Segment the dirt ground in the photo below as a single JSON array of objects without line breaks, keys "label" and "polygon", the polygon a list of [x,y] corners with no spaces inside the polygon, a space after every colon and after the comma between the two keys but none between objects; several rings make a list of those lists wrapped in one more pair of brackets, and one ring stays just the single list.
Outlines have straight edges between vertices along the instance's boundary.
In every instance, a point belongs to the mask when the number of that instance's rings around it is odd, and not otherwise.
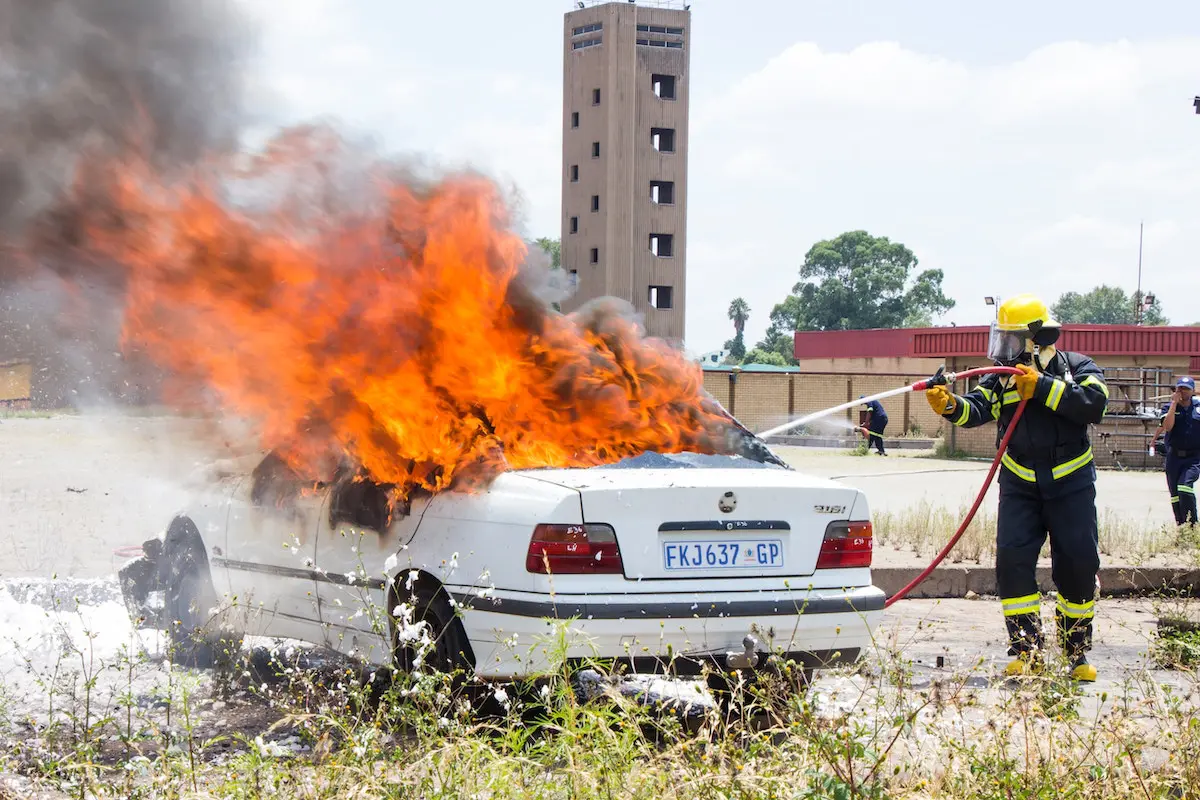
[{"label": "dirt ground", "polygon": [[[184,724],[201,740],[242,731],[252,738],[267,731],[282,715],[268,700],[286,685],[270,664],[276,643],[258,639],[246,643],[244,670],[233,684],[207,670],[173,669],[163,659],[165,641],[158,631],[134,631],[121,605],[115,580],[69,581],[55,589],[52,581],[0,581],[0,754],[15,744],[10,735],[32,743],[45,733],[52,708],[59,723],[85,717],[125,719],[124,707],[132,700],[134,726],[182,732]],[[886,611],[874,648],[865,654],[863,671],[819,673],[814,689],[818,702],[831,712],[870,708],[865,699],[883,671],[906,670],[910,687],[920,690],[942,681],[965,684],[974,724],[987,724],[987,709],[1007,703],[1022,686],[1001,678],[1005,655],[1002,618],[995,600],[908,600]],[[1157,669],[1148,655],[1153,644],[1156,619],[1154,600],[1111,600],[1101,603],[1093,658],[1101,676],[1095,684],[1083,686],[1080,711],[1084,719],[1097,719],[1115,703],[1166,690],[1191,699],[1197,684],[1188,673]],[[344,658],[318,650],[283,644],[286,657],[320,682],[322,673],[341,681]],[[296,733],[285,726],[264,737],[287,746],[297,745]],[[692,695],[698,688],[681,682],[658,685],[660,693]],[[189,718],[179,719],[185,697]]]}]

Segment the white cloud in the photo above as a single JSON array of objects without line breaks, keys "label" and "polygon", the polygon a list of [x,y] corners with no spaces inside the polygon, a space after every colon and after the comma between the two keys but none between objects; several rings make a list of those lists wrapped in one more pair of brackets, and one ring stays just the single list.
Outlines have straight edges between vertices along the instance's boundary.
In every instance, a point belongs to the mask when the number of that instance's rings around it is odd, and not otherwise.
[{"label": "white cloud", "polygon": [[[694,76],[719,72],[720,86],[693,84],[689,189],[688,347],[713,350],[733,333],[725,312],[733,296],[744,295],[754,311],[746,334],[751,344],[762,335],[770,308],[790,291],[805,251],[817,240],[861,228],[908,244],[925,267],[945,270],[945,290],[960,303],[946,320],[964,324],[985,320],[984,295],[1033,289],[1051,295],[1108,281],[1131,286],[1136,279],[1137,222],[1146,220],[1146,284],[1161,294],[1169,317],[1191,323],[1193,297],[1200,296],[1200,271],[1192,266],[1200,237],[1200,124],[1190,107],[1200,73],[1200,37],[1053,42],[1002,61],[947,57],[937,46],[921,50],[892,41],[865,42],[838,52],[811,42],[797,42],[761,59],[759,69],[739,75],[725,69],[720,54],[699,49],[692,55]],[[560,217],[561,56],[553,36],[545,61],[496,60],[498,51],[453,50],[419,32],[397,28],[395,37],[360,28],[392,4],[338,4],[330,0],[243,0],[264,24],[266,75],[255,92],[280,98],[290,120],[329,113],[376,134],[395,149],[429,154],[446,165],[472,165],[519,189],[530,235],[556,234]],[[497,29],[507,48],[527,46],[520,34]]]},{"label": "white cloud", "polygon": [[[724,313],[730,298],[744,293],[754,310],[746,335],[753,341],[765,330],[769,310],[796,280],[804,252],[817,240],[860,228],[909,244],[925,267],[945,270],[945,289],[960,305],[945,320],[966,324],[986,319],[983,295],[1035,290],[1053,300],[1062,290],[1086,290],[1103,281],[1132,287],[1136,283],[1138,222],[1146,220],[1145,283],[1161,293],[1168,316],[1181,323],[1193,322],[1193,298],[1200,295],[1200,271],[1192,268],[1200,231],[1200,123],[1190,110],[1200,68],[1200,37],[1154,41],[1064,42],[1048,45],[1007,63],[984,65],[957,62],[880,41],[833,53],[807,42],[793,45],[722,94],[697,101],[692,127],[688,315],[689,346],[697,350],[715,349],[731,330]],[[739,255],[751,246],[759,255],[749,260]]]},{"label": "white cloud", "polygon": [[796,43],[772,60],[762,69],[737,83],[713,116],[729,113],[753,115],[764,108],[792,108],[815,105],[839,108],[865,108],[887,113],[906,113],[944,106],[963,91],[968,77],[965,69],[946,60],[907,51],[895,43],[883,42],[864,44],[847,53],[825,53],[814,43]]}]

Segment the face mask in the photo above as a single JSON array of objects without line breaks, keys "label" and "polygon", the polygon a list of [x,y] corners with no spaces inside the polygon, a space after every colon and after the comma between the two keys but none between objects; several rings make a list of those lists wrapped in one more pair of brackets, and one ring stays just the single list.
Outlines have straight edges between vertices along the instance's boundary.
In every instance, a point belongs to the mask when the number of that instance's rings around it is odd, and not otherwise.
[{"label": "face mask", "polygon": [[994,321],[990,329],[989,340],[988,358],[1003,365],[1010,366],[1020,362],[1023,356],[1027,355],[1027,336],[1024,332],[1004,331],[999,329]]}]

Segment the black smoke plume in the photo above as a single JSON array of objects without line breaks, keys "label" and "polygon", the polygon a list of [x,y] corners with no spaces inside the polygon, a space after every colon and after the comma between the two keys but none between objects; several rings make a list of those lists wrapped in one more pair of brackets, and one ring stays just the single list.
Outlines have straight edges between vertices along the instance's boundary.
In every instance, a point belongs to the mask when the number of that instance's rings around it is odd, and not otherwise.
[{"label": "black smoke plume", "polygon": [[73,405],[85,399],[140,399],[154,376],[140,374],[119,356],[120,292],[100,265],[61,260],[34,260],[22,255],[23,246],[61,202],[83,155],[115,155],[134,149],[164,172],[193,163],[202,155],[236,148],[242,121],[246,70],[254,39],[252,30],[233,0],[0,0],[0,363],[29,360],[34,366],[34,405],[47,406]]}]

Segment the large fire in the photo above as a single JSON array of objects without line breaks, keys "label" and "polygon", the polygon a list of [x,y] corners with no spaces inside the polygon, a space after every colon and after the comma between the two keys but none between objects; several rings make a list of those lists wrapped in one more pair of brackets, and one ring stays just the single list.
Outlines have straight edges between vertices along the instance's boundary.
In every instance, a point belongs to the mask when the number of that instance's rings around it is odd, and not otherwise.
[{"label": "large fire", "polygon": [[523,266],[527,248],[508,227],[507,210],[494,184],[466,174],[423,185],[384,160],[368,159],[323,128],[307,128],[283,133],[255,156],[213,164],[168,182],[142,161],[94,164],[80,172],[69,212],[55,218],[52,237],[70,243],[70,257],[118,271],[125,286],[124,344],[146,353],[169,372],[173,402],[210,403],[259,425],[262,447],[278,451],[300,472],[320,478],[346,462],[363,467],[377,482],[432,489],[475,484],[507,469],[596,465],[647,452],[724,452],[729,421],[702,392],[700,370],[664,344],[648,340],[616,304],[599,305],[572,316],[557,314],[535,295]]}]

